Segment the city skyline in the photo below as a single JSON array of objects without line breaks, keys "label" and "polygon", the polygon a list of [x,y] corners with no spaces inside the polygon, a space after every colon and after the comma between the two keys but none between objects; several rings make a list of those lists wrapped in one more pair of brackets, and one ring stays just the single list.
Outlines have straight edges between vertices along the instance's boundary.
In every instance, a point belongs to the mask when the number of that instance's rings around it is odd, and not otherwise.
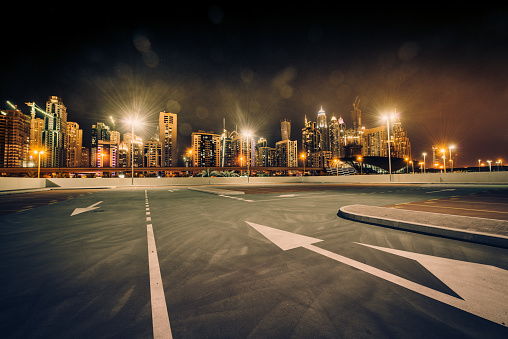
[{"label": "city skyline", "polygon": [[[433,145],[456,144],[463,165],[474,166],[478,159],[503,157],[508,141],[503,125],[506,120],[507,76],[506,7],[464,8],[458,11],[405,11],[390,7],[371,8],[361,12],[347,8],[340,13],[331,13],[324,5],[302,10],[250,8],[249,14],[233,5],[218,6],[207,4],[195,8],[179,5],[168,12],[158,14],[156,9],[142,8],[136,13],[119,13],[107,7],[100,12],[83,9],[86,21],[70,15],[66,7],[41,7],[24,16],[29,33],[18,32],[5,37],[12,56],[2,67],[2,96],[22,108],[26,100],[42,104],[50,94],[62,97],[68,107],[69,120],[86,127],[115,115],[117,129],[127,131],[120,119],[141,110],[146,120],[156,126],[156,116],[162,111],[178,113],[179,140],[190,140],[190,132],[200,130],[221,131],[224,117],[229,130],[247,128],[261,134],[273,144],[280,139],[280,119],[292,120],[294,132],[303,128],[303,117],[324,108],[329,115],[342,116],[347,124],[354,100],[358,96],[365,126],[380,126],[381,115],[391,110],[399,113],[414,147],[413,156],[430,150]],[[41,26],[42,13],[56,20],[45,19]]]}]

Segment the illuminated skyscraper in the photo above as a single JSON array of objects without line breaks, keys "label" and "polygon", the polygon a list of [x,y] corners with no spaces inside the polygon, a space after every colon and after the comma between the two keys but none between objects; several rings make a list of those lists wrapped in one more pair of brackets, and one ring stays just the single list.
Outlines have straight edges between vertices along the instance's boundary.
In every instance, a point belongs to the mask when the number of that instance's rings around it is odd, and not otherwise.
[{"label": "illuminated skyscraper", "polygon": [[0,167],[23,167],[27,166],[28,156],[30,125],[30,117],[17,110],[2,110],[0,114]]},{"label": "illuminated skyscraper", "polygon": [[159,117],[159,140],[162,144],[162,167],[177,166],[177,114],[172,113],[160,112]]},{"label": "illuminated skyscraper", "polygon": [[66,154],[65,150],[66,146],[66,142],[65,135],[67,127],[67,113],[66,106],[63,104],[62,99],[56,96],[50,96],[46,104],[46,114],[44,118],[44,128],[42,132],[42,141],[44,146],[45,154],[44,158],[41,158],[41,166],[48,167],[64,167],[66,163],[65,158]]},{"label": "illuminated skyscraper", "polygon": [[275,145],[277,161],[277,166],[284,167],[298,167],[297,141],[283,140],[276,143]]},{"label": "illuminated skyscraper", "polygon": [[291,129],[291,123],[289,120],[285,119],[284,119],[282,120],[281,121],[281,135],[282,139],[280,140],[288,140],[290,139]]},{"label": "illuminated skyscraper", "polygon": [[66,143],[67,147],[66,150],[66,167],[81,167],[82,139],[82,130],[76,122],[67,122]]},{"label": "illuminated skyscraper", "polygon": [[217,134],[201,131],[191,133],[192,148],[193,166],[198,167],[220,167],[220,140],[221,136]]},{"label": "illuminated skyscraper", "polygon": [[317,127],[319,130],[320,134],[319,143],[319,147],[321,151],[329,151],[329,138],[328,125],[325,111],[324,111],[321,106],[321,110],[318,112],[317,121]]}]

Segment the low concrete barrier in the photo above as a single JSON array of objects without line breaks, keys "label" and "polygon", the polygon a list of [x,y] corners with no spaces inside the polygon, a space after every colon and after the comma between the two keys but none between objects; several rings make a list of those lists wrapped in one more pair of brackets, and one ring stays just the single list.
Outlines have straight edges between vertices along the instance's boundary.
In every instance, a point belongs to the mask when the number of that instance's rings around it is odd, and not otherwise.
[{"label": "low concrete barrier", "polygon": [[[349,176],[317,176],[295,177],[180,177],[146,178],[104,178],[30,178],[0,177],[0,191],[10,191],[28,189],[50,188],[54,187],[69,188],[111,187],[132,186],[161,186],[182,185],[186,186],[195,185],[225,185],[232,184],[236,185],[251,184],[301,183],[347,183],[370,184],[385,184],[390,183],[390,175],[353,175]],[[411,184],[508,184],[508,171],[500,172],[487,172],[447,173],[405,174],[393,174],[391,183]]]}]

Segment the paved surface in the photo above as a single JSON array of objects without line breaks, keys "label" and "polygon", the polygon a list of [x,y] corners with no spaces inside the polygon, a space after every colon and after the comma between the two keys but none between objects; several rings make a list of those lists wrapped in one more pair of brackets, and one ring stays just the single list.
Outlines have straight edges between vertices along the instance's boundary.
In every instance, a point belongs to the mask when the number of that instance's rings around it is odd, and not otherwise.
[{"label": "paved surface", "polygon": [[431,199],[423,201],[409,202],[382,207],[362,205],[353,205],[341,207],[338,213],[339,216],[353,220],[406,230],[447,237],[501,247],[508,248],[508,189],[502,188],[492,190],[472,193],[462,196],[455,196],[439,199]]},{"label": "paved surface", "polygon": [[[24,210],[23,194],[16,197],[20,209],[0,216],[0,280],[0,337],[6,338],[152,338],[154,333],[171,331],[174,338],[427,338],[508,338],[508,249],[373,225],[337,217],[340,207],[355,205],[381,207],[495,191],[495,186],[452,186],[412,185],[304,185],[226,186],[192,187],[137,187],[95,190]],[[38,192],[40,201],[56,200],[49,192]],[[27,203],[34,200],[26,195]]]}]

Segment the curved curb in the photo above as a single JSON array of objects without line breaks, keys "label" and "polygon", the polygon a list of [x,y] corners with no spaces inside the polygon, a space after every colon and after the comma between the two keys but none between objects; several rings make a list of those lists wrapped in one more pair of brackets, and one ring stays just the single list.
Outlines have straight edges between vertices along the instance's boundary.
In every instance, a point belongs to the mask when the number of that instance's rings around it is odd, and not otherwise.
[{"label": "curved curb", "polygon": [[347,209],[354,206],[344,206],[339,209],[337,215],[342,218],[365,223],[418,233],[443,237],[458,240],[472,242],[492,246],[504,248],[508,248],[508,237],[480,232],[466,231],[442,226],[427,224],[412,222],[404,220],[391,219],[387,217],[382,217],[369,215],[351,211]]}]

